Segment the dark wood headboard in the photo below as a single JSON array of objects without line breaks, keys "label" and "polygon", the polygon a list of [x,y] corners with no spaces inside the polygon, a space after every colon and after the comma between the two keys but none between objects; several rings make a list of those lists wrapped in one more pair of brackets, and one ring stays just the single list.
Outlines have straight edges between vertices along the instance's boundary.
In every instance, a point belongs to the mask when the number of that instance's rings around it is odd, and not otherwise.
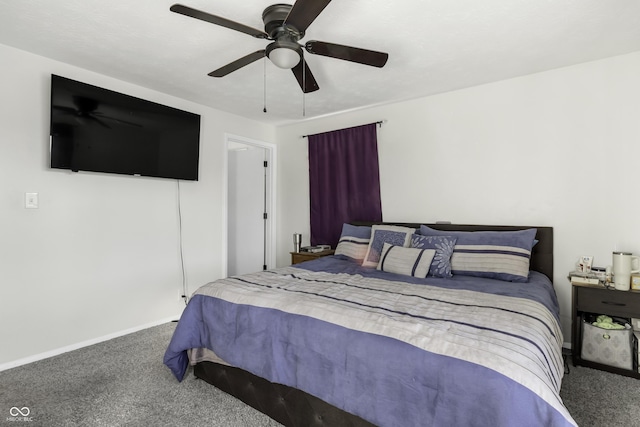
[{"label": "dark wood headboard", "polygon": [[514,231],[532,228],[537,228],[536,238],[538,242],[533,248],[530,263],[530,269],[545,274],[553,283],[553,250],[554,246],[553,241],[553,227],[535,226],[517,226],[495,225],[470,225],[450,224],[436,223],[438,224],[424,223],[379,222],[365,222],[355,221],[350,224],[357,225],[371,225],[378,224],[395,225],[415,228],[419,228],[423,224],[435,229],[445,231]]}]

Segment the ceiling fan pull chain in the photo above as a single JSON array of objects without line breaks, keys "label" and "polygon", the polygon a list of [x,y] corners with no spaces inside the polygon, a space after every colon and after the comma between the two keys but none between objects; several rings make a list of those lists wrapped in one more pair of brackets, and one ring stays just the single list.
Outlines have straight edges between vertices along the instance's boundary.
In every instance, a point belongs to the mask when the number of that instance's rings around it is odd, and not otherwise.
[{"label": "ceiling fan pull chain", "polygon": [[266,68],[267,64],[266,62],[267,58],[265,54],[263,64],[264,64],[263,71],[263,90],[264,88],[263,95],[263,112],[267,114],[266,102],[267,104],[266,96],[267,98],[266,91],[267,93],[266,84]]},{"label": "ceiling fan pull chain", "polygon": [[303,81],[302,88],[303,88],[302,93],[302,116],[306,118],[306,105],[305,100],[306,100],[305,96],[306,92],[306,62],[304,58],[304,51],[301,51],[302,69],[302,83]]}]

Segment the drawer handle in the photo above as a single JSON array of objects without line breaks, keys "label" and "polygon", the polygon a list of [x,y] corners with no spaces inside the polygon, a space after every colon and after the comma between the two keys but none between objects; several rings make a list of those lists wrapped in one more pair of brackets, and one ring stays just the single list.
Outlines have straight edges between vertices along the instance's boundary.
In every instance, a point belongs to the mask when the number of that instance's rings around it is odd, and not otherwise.
[{"label": "drawer handle", "polygon": [[602,304],[618,306],[626,306],[626,304],[624,303],[612,302],[606,301],[602,301]]}]

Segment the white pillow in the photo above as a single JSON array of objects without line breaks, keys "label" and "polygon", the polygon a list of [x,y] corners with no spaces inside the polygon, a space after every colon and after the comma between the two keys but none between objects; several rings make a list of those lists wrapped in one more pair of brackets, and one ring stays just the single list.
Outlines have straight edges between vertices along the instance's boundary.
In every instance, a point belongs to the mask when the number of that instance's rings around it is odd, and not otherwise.
[{"label": "white pillow", "polygon": [[408,247],[410,246],[411,236],[417,230],[412,228],[399,226],[385,225],[373,225],[372,228],[371,238],[369,244],[362,266],[367,267],[377,267],[383,247],[384,242],[395,246]]},{"label": "white pillow", "polygon": [[408,248],[391,245],[385,242],[377,268],[379,270],[416,277],[423,278],[427,276],[428,272],[436,251],[433,249],[428,249]]}]

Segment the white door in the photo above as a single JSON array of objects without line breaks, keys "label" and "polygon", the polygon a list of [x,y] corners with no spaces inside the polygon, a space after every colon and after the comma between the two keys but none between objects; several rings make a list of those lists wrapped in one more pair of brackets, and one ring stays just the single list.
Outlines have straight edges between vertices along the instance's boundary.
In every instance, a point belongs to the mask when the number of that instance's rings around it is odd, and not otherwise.
[{"label": "white door", "polygon": [[227,214],[228,222],[228,245],[227,272],[228,276],[232,276],[260,271],[267,264],[265,255],[266,243],[266,217],[267,212],[266,193],[266,166],[267,150],[262,147],[235,143],[229,145],[228,156],[228,210]]}]

